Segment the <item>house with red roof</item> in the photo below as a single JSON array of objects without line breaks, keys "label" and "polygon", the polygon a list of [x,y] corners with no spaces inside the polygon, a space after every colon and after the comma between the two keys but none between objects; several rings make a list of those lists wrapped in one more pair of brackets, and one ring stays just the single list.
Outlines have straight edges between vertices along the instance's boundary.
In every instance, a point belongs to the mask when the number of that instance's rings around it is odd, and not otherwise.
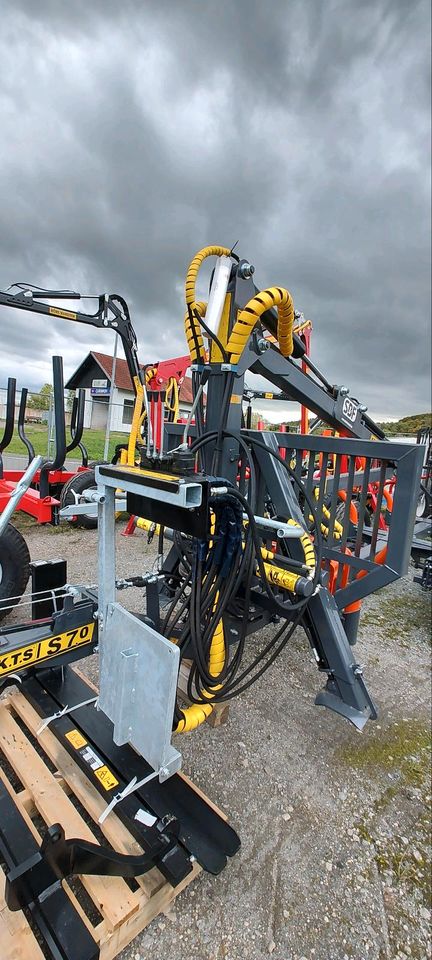
[{"label": "house with red roof", "polygon": [[[75,391],[79,388],[84,388],[86,394],[84,427],[90,427],[94,429],[106,429],[110,397],[112,396],[110,430],[129,433],[134,403],[134,394],[127,364],[124,359],[94,351],[90,351],[65,385],[66,389]],[[192,377],[186,376],[179,387],[180,416],[187,416],[192,406]]]}]

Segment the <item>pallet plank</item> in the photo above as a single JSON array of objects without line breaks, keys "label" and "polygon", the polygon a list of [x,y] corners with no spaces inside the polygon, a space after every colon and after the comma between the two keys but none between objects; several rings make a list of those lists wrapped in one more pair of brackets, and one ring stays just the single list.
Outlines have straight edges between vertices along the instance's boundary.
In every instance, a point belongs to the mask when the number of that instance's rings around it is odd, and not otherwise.
[{"label": "pallet plank", "polygon": [[[0,749],[22,784],[17,792],[0,768],[0,776],[35,838],[40,842],[40,835],[30,815],[37,811],[46,823],[61,822],[67,836],[78,836],[95,841],[93,832],[72,802],[74,796],[95,823],[105,806],[104,799],[48,727],[38,734],[41,722],[40,716],[19,691],[13,691],[0,705]],[[100,960],[112,960],[145,929],[149,923],[168,908],[170,903],[201,873],[201,867],[194,861],[192,872],[174,889],[156,867],[137,881],[140,886],[136,893],[131,892],[125,881],[119,878],[81,877],[82,882],[103,918],[97,926],[92,925],[68,883],[64,880],[63,888],[100,948]],[[4,899],[4,882],[0,872],[0,960],[43,960],[43,954],[23,912],[9,912]],[[100,827],[106,838],[118,852],[137,853],[142,849],[118,817],[113,812]],[[185,775],[179,774],[225,820],[224,815]],[[31,735],[41,745],[42,756],[27,737]],[[45,756],[55,768],[54,772],[46,765]]]},{"label": "pallet plank", "polygon": [[[96,823],[106,806],[103,798],[52,732],[47,726],[38,736],[37,732],[41,724],[41,719],[37,712],[20,692],[13,696],[13,709],[25,723],[32,735],[36,737],[49,758],[56,766],[67,785]],[[118,853],[137,854],[143,852],[139,844],[113,811],[100,827],[105,837]],[[148,898],[163,884],[164,880],[159,870],[155,868],[136,880]]]},{"label": "pallet plank", "polygon": [[[23,912],[19,911],[13,912],[8,909],[5,899],[5,877],[0,869],[0,943],[2,960],[40,960],[44,960],[42,951],[34,936],[30,926]],[[34,835],[39,843],[40,837],[24,806],[18,801],[17,805],[29,829]],[[0,777],[6,788],[17,803],[17,796],[3,771],[0,768]]]},{"label": "pallet plank", "polygon": [[189,884],[193,880],[198,876],[202,869],[194,862],[192,872],[174,889],[167,881],[162,888],[154,894],[140,912],[139,916],[133,916],[106,938],[101,930],[100,949],[100,960],[112,960],[140,933],[147,927],[150,922],[167,909],[169,905]]},{"label": "pallet plank", "polygon": [[43,954],[24,915],[21,911],[11,912],[6,905],[4,897],[4,881],[2,880],[0,886],[0,939],[2,960],[44,960]]},{"label": "pallet plank", "polygon": [[[19,779],[31,794],[37,809],[47,824],[61,822],[67,835],[71,837],[76,836],[97,843],[96,837],[57,783],[42,759],[29,742],[11,715],[6,706],[0,705],[0,746]],[[123,879],[102,877],[82,876],[82,882],[101,914],[112,929],[124,921],[125,916],[130,916],[139,908],[139,900],[131,891]]]}]

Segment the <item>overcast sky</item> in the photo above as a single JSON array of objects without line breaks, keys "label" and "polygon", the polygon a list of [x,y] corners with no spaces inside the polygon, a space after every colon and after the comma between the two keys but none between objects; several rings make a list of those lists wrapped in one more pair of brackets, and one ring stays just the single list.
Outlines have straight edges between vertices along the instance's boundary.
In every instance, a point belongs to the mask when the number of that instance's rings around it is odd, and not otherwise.
[{"label": "overcast sky", "polygon": [[[429,0],[221,0],[121,0],[36,0],[5,0],[2,6],[1,51],[1,123],[0,290],[16,280],[92,293],[117,292],[128,300],[139,339],[141,360],[152,361],[186,352],[182,326],[184,273],[195,251],[208,243],[239,244],[238,253],[255,263],[257,284],[288,286],[299,309],[314,322],[312,357],[332,382],[346,383],[378,419],[430,410],[430,129]],[[85,330],[67,321],[48,321],[1,310],[0,387],[10,374],[33,389],[50,379],[50,355],[61,352],[69,376],[90,348],[111,352],[112,334]]]}]

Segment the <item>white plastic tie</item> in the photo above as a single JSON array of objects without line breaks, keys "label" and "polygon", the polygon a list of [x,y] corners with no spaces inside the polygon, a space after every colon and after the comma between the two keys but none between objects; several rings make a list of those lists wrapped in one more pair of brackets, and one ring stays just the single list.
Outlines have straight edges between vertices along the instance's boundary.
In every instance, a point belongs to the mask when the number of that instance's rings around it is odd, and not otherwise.
[{"label": "white plastic tie", "polygon": [[159,775],[158,771],[155,771],[138,782],[136,776],[123,788],[123,790],[115,795],[99,817],[99,823],[103,823],[107,817],[112,811],[118,803],[150,781],[154,779]]},{"label": "white plastic tie", "polygon": [[70,707],[67,705],[63,708],[49,717],[45,719],[41,726],[37,731],[37,736],[53,721],[73,712],[81,707],[89,705],[96,702],[97,696]]}]

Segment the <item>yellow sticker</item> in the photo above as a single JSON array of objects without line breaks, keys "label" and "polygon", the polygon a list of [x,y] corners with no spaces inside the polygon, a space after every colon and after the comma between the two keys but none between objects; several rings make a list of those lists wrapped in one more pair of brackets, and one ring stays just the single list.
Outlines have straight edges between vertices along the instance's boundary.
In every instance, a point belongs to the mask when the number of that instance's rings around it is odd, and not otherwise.
[{"label": "yellow sticker", "polygon": [[232,395],[230,401],[231,404],[240,404],[242,401],[242,397],[238,395]]},{"label": "yellow sticker", "polygon": [[87,744],[87,741],[78,730],[75,729],[65,734],[66,737],[75,749],[79,749]]},{"label": "yellow sticker", "polygon": [[53,307],[49,307],[49,313],[52,315],[68,319],[76,320],[77,314],[74,312],[63,310],[59,308]]},{"label": "yellow sticker", "polygon": [[264,395],[266,399],[273,399],[274,395],[274,394],[270,392],[266,392]]},{"label": "yellow sticker", "polygon": [[118,786],[119,782],[113,774],[106,765],[105,765],[94,771],[95,775],[100,781],[105,790],[110,790],[117,786]]},{"label": "yellow sticker", "polygon": [[93,635],[95,624],[93,622],[52,637],[48,637],[14,650],[9,653],[0,654],[0,676],[13,672],[22,668],[31,666],[54,657],[72,648],[90,643]]}]

